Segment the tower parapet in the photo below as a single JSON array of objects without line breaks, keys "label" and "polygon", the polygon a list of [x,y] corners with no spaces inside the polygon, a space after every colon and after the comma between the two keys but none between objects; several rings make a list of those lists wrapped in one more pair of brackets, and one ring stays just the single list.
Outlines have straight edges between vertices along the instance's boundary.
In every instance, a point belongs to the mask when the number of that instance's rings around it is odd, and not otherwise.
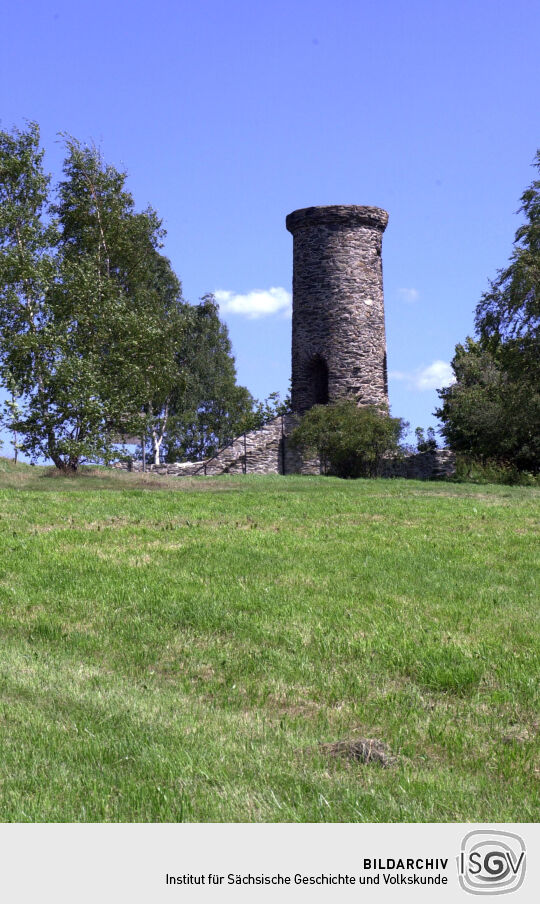
[{"label": "tower parapet", "polygon": [[322,404],[344,398],[353,398],[360,404],[387,404],[388,400],[381,247],[382,237],[388,221],[388,212],[376,207],[345,205],[334,205],[299,209],[286,216],[286,226],[293,236],[292,408],[295,413],[302,414],[315,404]]}]

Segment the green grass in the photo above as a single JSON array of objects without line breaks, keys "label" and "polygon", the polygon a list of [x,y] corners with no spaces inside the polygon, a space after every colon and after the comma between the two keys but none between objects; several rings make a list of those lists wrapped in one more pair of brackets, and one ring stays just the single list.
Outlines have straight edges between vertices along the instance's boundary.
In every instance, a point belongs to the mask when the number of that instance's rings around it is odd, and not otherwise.
[{"label": "green grass", "polygon": [[[0,819],[4,821],[535,821],[538,813],[538,507],[540,492],[532,488],[396,481],[341,481],[329,478],[232,477],[173,480],[92,470],[75,479],[52,477],[50,470],[0,462]],[[397,759],[389,768],[331,757],[323,744],[362,737],[381,739]]]}]

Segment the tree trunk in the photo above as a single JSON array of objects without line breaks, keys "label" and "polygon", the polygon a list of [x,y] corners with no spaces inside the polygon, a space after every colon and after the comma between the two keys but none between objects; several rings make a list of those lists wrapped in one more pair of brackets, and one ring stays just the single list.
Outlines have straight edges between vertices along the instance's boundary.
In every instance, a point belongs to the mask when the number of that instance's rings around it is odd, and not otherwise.
[{"label": "tree trunk", "polygon": [[154,465],[160,465],[160,454],[161,446],[165,433],[168,417],[168,402],[165,406],[163,417],[159,431],[155,427],[152,431],[152,441],[153,447]]},{"label": "tree trunk", "polygon": [[63,473],[72,475],[78,472],[79,460],[75,458],[71,458],[67,460],[67,461],[56,455],[51,457],[56,468]]},{"label": "tree trunk", "polygon": [[152,433],[153,460],[154,465],[160,465],[161,463],[160,456],[161,446],[163,438],[163,431],[158,435],[157,431],[153,430]]}]

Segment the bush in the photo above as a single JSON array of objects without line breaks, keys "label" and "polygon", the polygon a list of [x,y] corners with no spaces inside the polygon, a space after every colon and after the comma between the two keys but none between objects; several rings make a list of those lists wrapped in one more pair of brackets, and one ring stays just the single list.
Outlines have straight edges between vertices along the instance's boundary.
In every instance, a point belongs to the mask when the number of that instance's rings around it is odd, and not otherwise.
[{"label": "bush", "polygon": [[540,487],[540,475],[536,475],[530,472],[522,471],[515,466],[502,464],[493,460],[483,462],[468,456],[458,454],[456,458],[456,478],[461,481],[483,484],[498,484]]},{"label": "bush", "polygon": [[[523,358],[521,372],[516,360],[520,356],[515,347],[511,356],[509,343],[494,352],[469,337],[464,345],[458,344],[452,364],[456,382],[438,391],[443,404],[434,412],[443,422],[442,433],[452,450],[485,467],[492,467],[494,462],[501,470],[540,473],[540,368],[537,374],[532,366],[526,366]],[[513,357],[512,369],[507,361]]]},{"label": "bush", "polygon": [[388,454],[400,452],[399,441],[409,424],[398,418],[391,418],[388,413],[373,406],[358,406],[353,400],[344,400],[333,404],[313,406],[303,417],[291,437],[291,444],[307,455],[317,455],[321,462],[323,472],[344,478],[373,477],[380,475],[383,458]]}]

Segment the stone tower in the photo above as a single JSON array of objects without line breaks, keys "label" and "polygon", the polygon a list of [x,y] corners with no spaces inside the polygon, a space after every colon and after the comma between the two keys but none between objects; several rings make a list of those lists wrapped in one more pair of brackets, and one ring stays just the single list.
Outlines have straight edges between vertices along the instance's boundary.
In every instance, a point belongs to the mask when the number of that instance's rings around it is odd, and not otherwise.
[{"label": "stone tower", "polygon": [[388,212],[375,207],[342,205],[313,207],[296,210],[286,217],[286,226],[294,238],[293,265],[292,382],[292,408],[295,413],[302,414],[312,406],[346,397],[355,399],[361,404],[388,403],[381,246],[382,236],[388,221]]}]

